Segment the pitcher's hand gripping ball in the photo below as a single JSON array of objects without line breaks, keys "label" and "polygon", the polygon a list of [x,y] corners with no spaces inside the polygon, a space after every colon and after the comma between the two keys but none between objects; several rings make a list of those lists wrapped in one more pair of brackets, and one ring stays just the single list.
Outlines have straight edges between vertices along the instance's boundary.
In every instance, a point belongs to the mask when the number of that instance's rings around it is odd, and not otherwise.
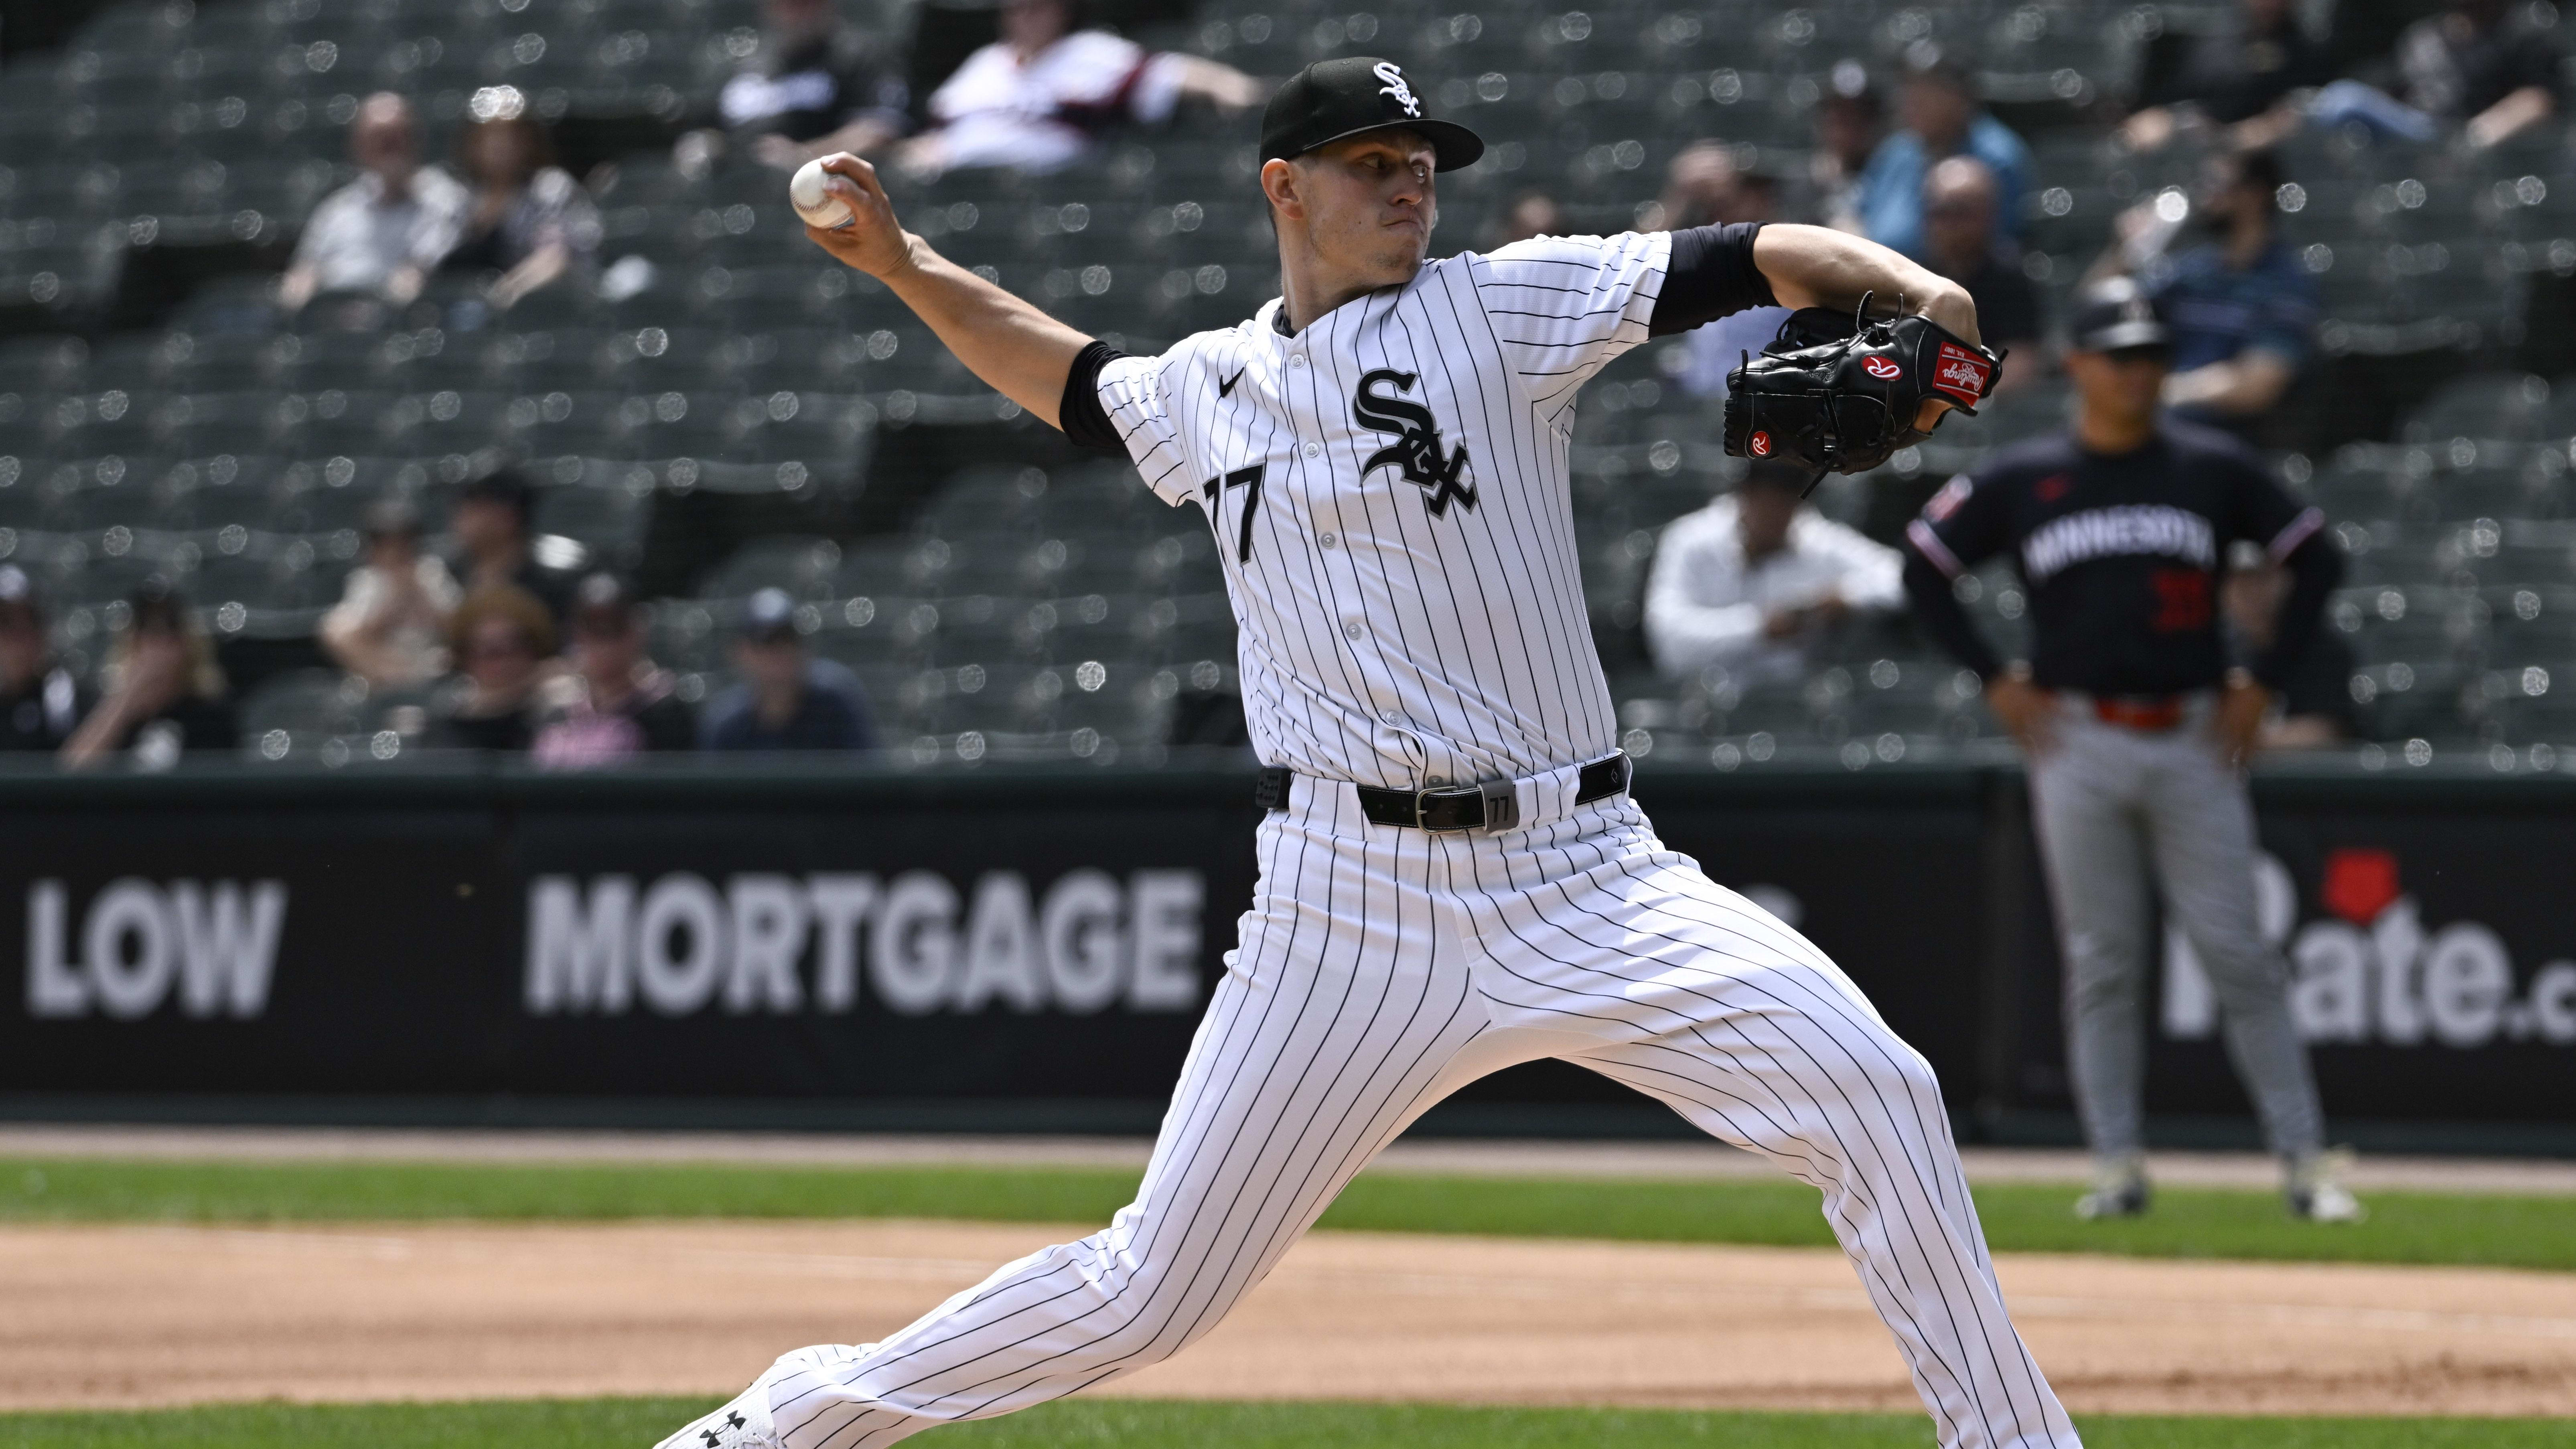
[{"label": "pitcher's hand gripping ball", "polygon": [[1724,447],[1732,455],[1788,462],[1820,476],[1827,472],[1860,473],[1879,466],[1899,449],[1921,441],[1929,434],[1917,427],[1926,402],[1940,401],[1969,414],[1994,389],[2003,354],[1971,343],[1919,314],[1864,321],[1868,298],[1851,315],[1822,308],[1801,308],[1786,319],[1773,342],[1730,374],[1724,421]]},{"label": "pitcher's hand gripping ball", "polygon": [[856,219],[850,208],[826,187],[829,175],[819,158],[807,162],[793,174],[788,188],[792,207],[807,224],[823,230],[837,230],[851,226]]}]

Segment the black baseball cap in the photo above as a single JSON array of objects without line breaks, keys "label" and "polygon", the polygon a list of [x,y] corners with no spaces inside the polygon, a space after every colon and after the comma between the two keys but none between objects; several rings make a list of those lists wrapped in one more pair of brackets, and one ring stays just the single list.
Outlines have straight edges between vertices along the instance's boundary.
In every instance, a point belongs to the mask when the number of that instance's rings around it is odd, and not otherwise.
[{"label": "black baseball cap", "polygon": [[2159,303],[2132,278],[2119,277],[2092,284],[2077,295],[2071,331],[2074,351],[2099,352],[2169,347],[2173,339]]},{"label": "black baseball cap", "polygon": [[1401,127],[1416,131],[1432,144],[1435,154],[1435,171],[1451,171],[1473,164],[1485,151],[1483,140],[1464,125],[1427,116],[1422,98],[1399,66],[1380,57],[1346,57],[1313,63],[1281,85],[1264,110],[1261,134],[1261,160],[1291,159],[1347,137],[1374,130]]}]

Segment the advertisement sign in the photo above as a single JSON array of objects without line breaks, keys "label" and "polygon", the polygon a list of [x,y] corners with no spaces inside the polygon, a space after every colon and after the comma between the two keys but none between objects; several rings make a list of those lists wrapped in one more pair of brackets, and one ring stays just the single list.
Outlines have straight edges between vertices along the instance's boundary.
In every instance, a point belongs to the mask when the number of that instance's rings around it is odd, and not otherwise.
[{"label": "advertisement sign", "polygon": [[[1254,809],[1238,776],[687,780],[479,776],[315,788],[248,777],[218,783],[53,780],[17,801],[0,875],[0,1095],[841,1103],[1113,1102],[1139,1123],[1166,1097],[1252,892]],[[2508,1123],[2561,1121],[2576,1093],[2576,922],[2558,908],[2575,796],[2559,807],[2347,786],[2262,790],[2261,921],[2292,964],[2292,1003],[2334,1118]],[[2048,1113],[2067,1110],[2055,945],[2013,776],[1962,769],[1738,776],[1645,773],[1636,788],[1666,843],[1807,933],[1933,1063],[1955,1108]],[[2186,941],[2170,932],[2148,1001],[2151,1113],[2245,1116],[2220,1043],[2220,1008]],[[1469,1104],[1633,1104],[1632,1093],[1576,1068],[1538,1063],[1471,1086]]]}]

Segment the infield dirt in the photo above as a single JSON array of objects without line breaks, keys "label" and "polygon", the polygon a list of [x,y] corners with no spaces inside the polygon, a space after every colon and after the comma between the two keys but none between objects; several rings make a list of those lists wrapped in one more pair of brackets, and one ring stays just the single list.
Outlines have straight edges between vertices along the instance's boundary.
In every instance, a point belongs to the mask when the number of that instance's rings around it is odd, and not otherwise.
[{"label": "infield dirt", "polygon": [[[1002,1262],[1082,1228],[883,1222],[264,1228],[28,1225],[0,1232],[0,1408],[122,1407],[271,1398],[314,1401],[732,1392],[780,1350],[815,1341],[864,1341],[889,1331]],[[1915,1406],[1900,1360],[1838,1252],[1326,1233],[1305,1240],[1228,1321],[1176,1359],[1120,1381],[1106,1392],[1166,1398],[1435,1400],[1452,1402],[1860,1409]],[[1999,1270],[2027,1338],[2072,1409],[2103,1412],[2576,1415],[2576,1277],[2515,1271],[2194,1262],[2030,1255],[1999,1258]]]}]

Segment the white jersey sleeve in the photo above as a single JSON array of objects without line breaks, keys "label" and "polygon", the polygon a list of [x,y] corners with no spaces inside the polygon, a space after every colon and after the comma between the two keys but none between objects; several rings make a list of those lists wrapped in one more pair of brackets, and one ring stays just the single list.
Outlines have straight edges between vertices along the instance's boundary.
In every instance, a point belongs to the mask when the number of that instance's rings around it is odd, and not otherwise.
[{"label": "white jersey sleeve", "polygon": [[1103,364],[1096,383],[1101,406],[1148,487],[1167,503],[1177,507],[1194,499],[1196,478],[1169,396],[1169,380],[1180,363],[1180,352],[1163,356],[1118,356]]},{"label": "white jersey sleeve", "polygon": [[1670,233],[1654,232],[1602,237],[1541,237],[1511,244],[1489,255],[1469,255],[1470,276],[1507,359],[1534,398],[1542,402],[1568,395],[1616,357],[1644,341],[1670,258]]}]

